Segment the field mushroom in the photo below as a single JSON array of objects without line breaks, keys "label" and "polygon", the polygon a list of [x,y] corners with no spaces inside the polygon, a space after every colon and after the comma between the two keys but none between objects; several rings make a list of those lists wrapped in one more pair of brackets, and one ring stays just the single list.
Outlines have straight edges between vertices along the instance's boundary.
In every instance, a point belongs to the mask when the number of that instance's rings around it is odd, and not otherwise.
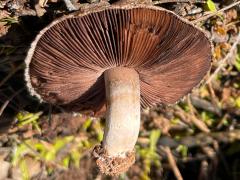
[{"label": "field mushroom", "polygon": [[60,105],[70,110],[79,112],[89,110],[96,113],[100,111],[105,111],[106,106],[106,125],[102,144],[94,149],[94,155],[97,159],[97,164],[102,172],[111,175],[116,175],[125,171],[135,162],[134,146],[137,140],[140,126],[140,107],[151,107],[161,103],[166,104],[173,104],[189,92],[199,83],[210,68],[211,54],[211,43],[201,30],[172,12],[162,8],[144,4],[125,3],[116,5],[109,5],[91,8],[57,19],[40,32],[32,44],[25,61],[26,65],[25,77],[31,94],[48,103]]}]

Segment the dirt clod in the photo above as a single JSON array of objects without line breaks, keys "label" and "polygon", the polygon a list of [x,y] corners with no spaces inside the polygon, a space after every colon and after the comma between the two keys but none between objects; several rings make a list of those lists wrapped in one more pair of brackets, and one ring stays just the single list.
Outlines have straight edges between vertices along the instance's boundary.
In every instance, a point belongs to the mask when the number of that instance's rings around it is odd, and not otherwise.
[{"label": "dirt clod", "polygon": [[104,148],[100,146],[96,146],[93,151],[93,155],[96,159],[97,166],[98,166],[101,172],[107,175],[116,176],[127,171],[128,170],[130,166],[132,166],[135,161],[135,152],[129,152],[127,153],[125,158],[121,157],[111,157],[109,156]]}]

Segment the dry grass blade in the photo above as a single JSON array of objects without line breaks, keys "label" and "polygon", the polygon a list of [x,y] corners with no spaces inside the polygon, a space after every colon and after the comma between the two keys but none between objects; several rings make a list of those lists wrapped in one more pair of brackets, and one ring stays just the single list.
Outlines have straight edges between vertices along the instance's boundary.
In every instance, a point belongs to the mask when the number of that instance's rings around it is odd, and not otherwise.
[{"label": "dry grass blade", "polygon": [[206,133],[209,133],[210,132],[209,128],[205,125],[206,124],[201,121],[202,120],[197,119],[194,115],[191,119],[194,124],[202,131]]},{"label": "dry grass blade", "polygon": [[188,106],[189,106],[191,118],[190,118],[193,123],[194,124],[202,131],[206,133],[209,133],[210,131],[209,129],[204,122],[203,122],[196,117],[194,113],[195,110],[191,102],[190,96],[188,96],[187,101]]},{"label": "dry grass blade", "polygon": [[204,3],[207,1],[203,0],[161,0],[157,1],[153,1],[153,4],[157,4],[172,3]]},{"label": "dry grass blade", "polygon": [[172,153],[169,147],[163,147],[163,149],[166,154],[170,165],[172,169],[177,180],[183,180],[183,178],[177,166],[176,162]]},{"label": "dry grass blade", "polygon": [[1,82],[0,80],[0,87],[6,83],[16,72],[22,69],[23,69],[24,65],[22,64],[21,64],[18,66],[10,72],[9,73]]},{"label": "dry grass blade", "polygon": [[4,110],[13,98],[23,91],[25,88],[23,88],[19,90],[14,93],[9,99],[4,102],[4,103],[0,108],[0,116],[1,116]]},{"label": "dry grass blade", "polygon": [[181,120],[188,124],[192,124],[191,125],[193,124],[200,130],[205,133],[209,133],[210,131],[209,129],[204,122],[203,122],[196,117],[191,114],[186,113],[184,110],[179,107],[176,106],[175,108],[176,114],[179,118],[180,117]]},{"label": "dry grass blade", "polygon": [[196,135],[183,137],[180,141],[181,144],[186,146],[190,148],[195,147],[202,147],[204,146],[211,145],[216,141],[218,141],[220,143],[230,143],[235,142],[240,140],[240,131],[239,129],[235,129],[235,130],[224,132],[212,132],[207,134],[205,133],[200,133]]}]

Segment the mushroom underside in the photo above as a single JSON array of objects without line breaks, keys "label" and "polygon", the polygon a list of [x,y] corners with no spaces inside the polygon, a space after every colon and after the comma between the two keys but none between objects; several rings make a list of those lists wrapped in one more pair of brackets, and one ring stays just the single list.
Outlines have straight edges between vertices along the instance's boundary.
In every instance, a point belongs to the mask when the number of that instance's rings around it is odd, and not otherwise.
[{"label": "mushroom underside", "polygon": [[74,111],[91,110],[96,112],[102,109],[106,103],[105,99],[104,80],[103,74],[108,69],[116,67],[124,67],[133,68],[139,73],[141,93],[141,107],[150,107],[160,103],[172,104],[189,92],[193,87],[197,85],[210,67],[211,52],[208,50],[212,47],[203,32],[181,20],[175,15],[166,10],[154,8],[147,6],[145,8],[141,7],[131,8],[118,8],[114,7],[104,10],[87,14],[84,16],[68,18],[52,25],[39,37],[37,42],[35,42],[34,53],[28,57],[32,60],[27,65],[29,69],[26,74],[32,94],[36,95],[44,101],[54,104],[61,104],[67,109]]},{"label": "mushroom underside", "polygon": [[31,92],[40,99],[49,103],[62,105],[66,109],[73,111],[91,110],[95,112],[102,110],[106,112],[106,125],[102,145],[95,148],[94,153],[101,171],[111,175],[116,175],[128,169],[134,161],[134,146],[137,140],[140,124],[140,107],[150,107],[160,103],[172,104],[189,92],[199,83],[210,67],[211,53],[211,45],[204,33],[169,11],[149,6],[122,7],[112,6],[104,10],[92,12],[82,15],[64,19],[51,25],[43,30],[33,43],[26,60],[26,79]]}]

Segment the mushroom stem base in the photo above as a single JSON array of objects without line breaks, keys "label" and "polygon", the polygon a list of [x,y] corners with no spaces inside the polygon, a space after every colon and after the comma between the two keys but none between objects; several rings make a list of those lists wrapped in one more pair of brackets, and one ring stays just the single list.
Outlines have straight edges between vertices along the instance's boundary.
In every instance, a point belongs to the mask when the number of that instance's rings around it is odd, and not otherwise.
[{"label": "mushroom stem base", "polygon": [[126,156],[124,157],[109,157],[105,149],[100,146],[96,146],[93,151],[93,155],[96,160],[97,165],[102,173],[112,176],[117,176],[127,171],[129,167],[133,165],[135,161],[135,153],[134,151],[126,153]]}]

